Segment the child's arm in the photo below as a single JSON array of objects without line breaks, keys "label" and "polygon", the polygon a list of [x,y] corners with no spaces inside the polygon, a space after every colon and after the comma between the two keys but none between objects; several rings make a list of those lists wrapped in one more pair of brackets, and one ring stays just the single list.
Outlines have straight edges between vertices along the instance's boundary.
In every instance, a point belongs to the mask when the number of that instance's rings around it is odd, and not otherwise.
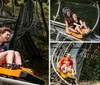
[{"label": "child's arm", "polygon": [[80,26],[80,25],[74,22],[73,24],[76,26]]},{"label": "child's arm", "polygon": [[74,77],[75,73],[73,63],[73,61],[71,61],[71,62],[72,74]]},{"label": "child's arm", "polygon": [[81,19],[80,21],[79,19],[80,24],[82,25],[83,24]]},{"label": "child's arm", "polygon": [[82,28],[83,24],[82,20],[79,20],[79,23],[82,25],[80,25]]},{"label": "child's arm", "polygon": [[74,77],[75,73],[73,67],[72,70],[72,74]]}]

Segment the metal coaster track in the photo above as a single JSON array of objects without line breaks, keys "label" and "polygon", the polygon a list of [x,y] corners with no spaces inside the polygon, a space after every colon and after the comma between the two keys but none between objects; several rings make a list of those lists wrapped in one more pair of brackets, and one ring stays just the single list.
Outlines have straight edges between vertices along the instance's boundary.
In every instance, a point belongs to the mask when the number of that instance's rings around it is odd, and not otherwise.
[{"label": "metal coaster track", "polygon": [[2,10],[3,6],[3,0],[0,0],[0,12]]},{"label": "metal coaster track", "polygon": [[64,40],[68,37],[72,39],[70,40],[73,40],[82,41],[82,40],[75,37],[66,33],[64,27],[65,29],[65,24],[64,24],[60,22],[50,20],[52,21],[50,21],[51,23],[50,22],[51,26],[50,30],[56,32],[54,31],[55,29],[57,33],[56,40],[57,41],[61,40],[60,39],[61,34],[63,37],[64,35]]},{"label": "metal coaster track", "polygon": [[97,5],[98,15],[96,22],[93,28],[92,29],[92,30],[96,30],[95,29],[99,21],[100,14],[99,10],[100,12],[99,6],[100,5],[96,4]]},{"label": "metal coaster track", "polygon": [[[18,17],[16,18],[16,17],[14,17],[14,13],[12,14],[13,16],[10,17],[8,16],[7,18],[6,16],[0,15],[0,24],[2,25],[3,24],[3,26],[8,26],[6,25],[7,24],[9,23],[10,25],[14,23],[16,23],[16,27],[14,28],[14,32],[16,31],[17,34],[19,32],[19,34],[18,35],[15,35],[13,38],[15,39],[15,41],[13,40],[12,44],[10,43],[11,45],[10,49],[14,48],[13,49],[16,49],[17,48],[18,50],[20,50],[21,53],[26,56],[32,57],[30,58],[31,61],[35,60],[36,58],[37,60],[40,59],[41,60],[42,56],[40,55],[40,50],[37,51],[38,48],[36,47],[36,45],[34,44],[34,41],[32,40],[32,38],[29,32],[30,30],[32,30],[32,29],[35,30],[35,29],[32,28],[36,27],[38,24],[35,25],[34,22],[36,23],[36,20],[35,20],[37,18],[36,16],[38,15],[38,14],[36,14],[36,10],[38,10],[38,8],[36,8],[37,6],[40,6],[40,11],[41,11],[41,14],[39,14],[40,17],[39,18],[41,18],[42,16],[43,20],[41,20],[41,22],[43,21],[45,25],[47,23],[45,22],[45,17],[43,17],[44,13],[43,13],[42,2],[39,0],[36,1],[39,5],[38,5],[35,7],[35,4],[34,7],[32,8],[33,7],[29,8],[31,6],[28,4],[28,6],[26,6],[26,8],[27,10],[26,11],[29,11],[27,13],[22,14],[22,12],[20,14],[19,18]],[[9,78],[2,78],[2,77],[0,77],[0,85],[2,84],[2,85],[5,85],[5,84],[3,84],[4,83],[6,82],[8,84],[9,81],[9,84],[12,84],[13,85],[17,84],[17,85],[38,85],[33,83],[28,83],[28,82],[20,81],[20,80],[9,79]],[[23,51],[19,48],[24,45],[24,48],[26,48],[26,49],[28,48],[30,50],[27,50],[30,51],[28,53],[25,50]],[[34,2],[33,0],[26,0],[27,2],[32,1],[32,3],[31,2],[32,6],[33,6]],[[26,24],[23,24],[25,22],[27,21],[28,27],[25,26],[22,26],[22,25],[26,25]],[[43,28],[42,27],[43,27],[42,23],[41,23],[41,26],[42,26],[40,29],[42,29],[42,30],[39,30],[39,31],[43,31]],[[29,13],[29,15],[31,15],[31,14],[34,15],[34,20],[33,17],[30,16],[28,16],[28,13]],[[32,11],[34,11],[35,14],[32,14]],[[45,27],[45,30],[49,30]],[[15,10],[13,9],[13,12],[15,12]],[[25,17],[25,14],[27,15],[27,17]],[[30,20],[30,22],[27,21],[27,20]],[[24,3],[24,6],[26,3]],[[33,10],[33,8],[35,8],[35,9]],[[27,57],[27,59],[30,59]],[[31,9],[32,11],[29,10]],[[23,22],[22,24],[20,23]],[[21,20],[23,20],[22,22]],[[7,22],[5,23],[5,21]],[[19,27],[21,25],[21,27]],[[28,31],[27,33],[26,31]],[[27,55],[25,55],[27,53]],[[25,12],[25,9],[24,12]],[[24,18],[24,19],[21,19]],[[25,57],[23,56],[26,59]],[[40,13],[38,12],[38,13]],[[40,21],[38,20],[38,21]],[[18,23],[18,22],[20,22]],[[25,29],[25,28],[27,28]],[[17,29],[15,30],[15,29]],[[38,31],[38,29],[37,30]],[[19,35],[19,34],[21,34]],[[15,45],[15,44],[17,44]],[[37,56],[37,55],[39,55]],[[14,1],[14,0],[13,0]],[[14,6],[14,5],[13,5]],[[40,5],[41,5],[41,6]],[[28,6],[29,6],[29,7]],[[25,8],[25,7],[24,7]],[[29,8],[29,9],[28,8]],[[22,9],[21,9],[22,10]],[[29,12],[30,11],[30,12]],[[31,12],[31,13],[30,12]],[[23,15],[23,16],[22,15]],[[21,17],[22,16],[22,17]],[[18,18],[18,19],[17,19]],[[28,18],[28,19],[27,19]],[[31,20],[30,19],[31,19]],[[31,23],[30,22],[31,22]],[[46,26],[47,26],[47,25]],[[17,28],[18,27],[18,28]],[[14,34],[14,33],[13,33]],[[38,33],[37,33],[38,34]],[[40,35],[41,36],[41,35]],[[15,46],[15,47],[14,47]],[[17,47],[18,46],[18,47]],[[34,50],[34,51],[33,51]],[[25,84],[26,83],[26,84]]]},{"label": "metal coaster track", "polygon": [[[57,71],[56,69],[57,67],[57,62],[53,62],[55,61],[53,60],[57,60],[58,62],[58,57],[55,57],[56,54],[59,53],[59,50],[57,49],[60,49],[62,45],[63,44],[59,44],[55,49],[52,55],[51,61],[52,65],[52,66],[55,72],[62,81],[63,81],[67,84],[70,84],[65,80],[63,79]],[[62,55],[62,54],[59,54],[59,57],[64,55]],[[66,48],[64,48],[65,51]],[[63,54],[64,54],[64,50],[63,52]],[[61,53],[63,51],[60,52]],[[56,58],[57,58],[57,59],[56,59]]]},{"label": "metal coaster track", "polygon": [[17,19],[13,17],[13,18],[6,17],[4,16],[0,16],[0,23],[1,25],[6,24],[12,24],[16,23]]},{"label": "metal coaster track", "polygon": [[[54,18],[55,19],[50,21],[51,26],[50,30],[52,35],[53,33],[57,34],[55,41],[56,39],[56,41],[60,41],[61,38],[64,37],[63,40],[63,41],[67,39],[79,41],[85,41],[81,39],[79,39],[73,36],[66,33],[64,29],[65,29],[65,24],[64,24],[60,22],[55,21],[58,15],[60,10],[60,6],[61,4],[60,0],[58,1],[59,3],[58,10],[56,14],[56,17]],[[84,40],[88,41],[86,40],[92,41],[97,40],[95,41],[99,41],[100,39],[100,37],[98,35],[94,34],[92,34],[92,35]],[[99,17],[100,13],[99,11],[99,7],[98,3],[96,4],[97,8],[98,14],[96,22],[93,28],[91,29],[94,31],[99,21]],[[54,41],[53,39],[50,40]]]},{"label": "metal coaster track", "polygon": [[[56,34],[56,39],[54,40],[59,41],[60,41],[61,37],[65,37],[64,38],[63,40],[67,39],[67,38],[71,40],[83,41],[85,40],[79,39],[73,36],[66,33],[65,30],[65,24],[61,23],[62,22],[52,21],[51,19],[50,23],[51,21],[50,25],[51,23],[51,29],[50,27],[51,33],[55,33],[56,31],[57,36]],[[98,35],[94,34],[93,33],[90,37],[85,39],[87,42],[87,40],[92,41],[96,40],[99,41],[100,39],[100,37]]]},{"label": "metal coaster track", "polygon": [[[84,56],[85,50],[84,52],[85,45],[82,43],[75,43],[77,44],[69,43],[71,44],[67,43],[61,43],[57,44],[57,45],[54,51],[51,51],[54,53],[51,55],[51,59],[52,67],[55,73],[61,80],[63,82],[69,85],[74,85],[71,83],[68,82],[70,81],[67,81],[61,77],[61,76],[57,71],[57,64],[58,62],[65,54],[67,52],[71,53],[72,57],[71,59],[73,60],[74,65],[74,69],[76,76],[77,74],[77,80],[76,78],[75,85],[79,84],[78,83],[78,81],[80,77],[81,71],[83,64],[84,58],[85,54]],[[90,48],[89,46],[88,50]]]},{"label": "metal coaster track", "polygon": [[80,76],[83,65],[84,58],[87,57],[88,59],[88,56],[90,60],[92,58],[89,56],[97,54],[94,52],[90,55],[90,53],[88,53],[92,51],[97,49],[93,48],[94,44],[95,43],[56,43],[53,45],[51,45],[51,50],[53,48],[51,55],[51,67],[52,65],[50,73],[52,70],[51,76],[51,80],[54,76],[54,80],[55,82],[50,81],[52,82],[50,83],[58,83],[56,82],[61,83],[58,85],[64,85],[68,84],[69,85],[73,85],[72,83],[69,83],[69,81],[67,81],[61,77],[62,76],[58,73],[57,68],[57,64],[60,59],[64,56],[66,52],[69,52],[72,56],[71,60],[72,58],[74,65],[74,69],[76,70],[74,70],[77,77],[76,81],[74,85],[77,85],[78,85],[78,81],[80,78]]},{"label": "metal coaster track", "polygon": [[0,85],[6,85],[10,84],[11,85],[38,85],[40,84],[31,83],[23,81],[16,80],[12,79],[4,78],[5,77],[0,77]]},{"label": "metal coaster track", "polygon": [[58,9],[56,15],[53,20],[54,22],[58,16],[59,12],[60,12],[60,8],[61,4],[60,0],[58,0],[57,5],[58,3]]}]

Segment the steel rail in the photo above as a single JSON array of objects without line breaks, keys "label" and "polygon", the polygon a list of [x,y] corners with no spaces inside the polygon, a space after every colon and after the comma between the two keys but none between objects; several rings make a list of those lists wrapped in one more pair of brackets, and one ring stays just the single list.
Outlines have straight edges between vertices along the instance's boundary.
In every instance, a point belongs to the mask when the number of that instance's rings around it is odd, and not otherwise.
[{"label": "steel rail", "polygon": [[[79,39],[71,35],[67,34],[64,30],[64,29],[60,30],[59,29],[57,30],[56,27],[55,27],[56,31],[58,31],[57,37],[56,38],[58,38],[60,34],[70,37],[73,39],[78,41],[83,41],[81,39]],[[52,20],[50,20],[51,24],[53,23],[53,26],[57,26],[62,28],[65,28],[65,24],[64,23],[58,22],[57,21],[52,21]],[[57,39],[56,40],[57,40]]]},{"label": "steel rail", "polygon": [[16,80],[7,78],[1,77],[0,78],[0,82],[1,84],[0,85],[3,84],[1,85],[6,85],[4,84],[3,83],[3,82],[7,84],[18,85],[38,85],[40,84],[31,83],[24,81]]},{"label": "steel rail", "polygon": [[60,0],[58,0],[58,6],[59,4],[58,8],[55,18],[52,20],[55,21],[58,16],[58,15],[60,11],[60,7],[61,3]]},{"label": "steel rail", "polygon": [[[55,18],[54,20],[50,20],[50,22],[54,23],[53,25],[55,24],[59,26],[61,26],[62,25],[64,28],[65,24],[64,23],[57,22],[55,21],[59,13],[59,10],[60,10],[60,6],[58,7],[59,8]],[[98,16],[96,22],[92,29],[94,31],[98,23],[99,23],[99,16],[100,16],[100,12],[99,12],[100,10],[99,10],[99,5],[98,4],[96,4],[97,10],[98,11]],[[71,35],[67,37],[70,37]],[[92,40],[90,40],[91,42]],[[98,39],[95,39],[98,40]],[[59,5],[60,5],[60,4]],[[97,37],[96,38],[97,38]],[[76,39],[76,38],[75,38]]]},{"label": "steel rail", "polygon": [[99,7],[99,5],[97,4],[98,16],[95,24],[93,28],[92,29],[92,30],[96,30],[95,29],[99,21],[100,14],[99,10],[100,12]]},{"label": "steel rail", "polygon": [[[57,71],[54,65],[54,62],[53,62],[56,50],[58,49],[59,45],[55,48],[55,49],[52,55],[52,59],[51,60],[52,66],[55,72],[61,80],[65,82],[66,84],[71,85],[71,84],[66,81],[66,80],[61,77],[61,76]],[[70,47],[69,45],[67,49]]]}]

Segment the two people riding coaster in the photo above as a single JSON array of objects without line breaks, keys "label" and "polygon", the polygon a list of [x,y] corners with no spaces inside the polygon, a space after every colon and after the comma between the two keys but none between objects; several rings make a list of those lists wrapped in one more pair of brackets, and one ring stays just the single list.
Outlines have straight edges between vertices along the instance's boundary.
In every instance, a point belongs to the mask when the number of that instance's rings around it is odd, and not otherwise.
[{"label": "two people riding coaster", "polygon": [[60,59],[57,66],[57,70],[64,79],[68,78],[66,77],[76,78],[75,75],[74,71],[73,62],[71,59],[71,54],[70,53],[66,53],[64,57]]},{"label": "two people riding coaster", "polygon": [[62,12],[63,10],[64,17],[66,28],[66,33],[70,34],[78,38],[83,38],[83,35],[89,33],[87,32],[91,32],[91,30],[87,27],[86,23],[79,18],[78,18],[76,14],[72,14],[69,8],[65,7],[66,8],[63,8]]}]

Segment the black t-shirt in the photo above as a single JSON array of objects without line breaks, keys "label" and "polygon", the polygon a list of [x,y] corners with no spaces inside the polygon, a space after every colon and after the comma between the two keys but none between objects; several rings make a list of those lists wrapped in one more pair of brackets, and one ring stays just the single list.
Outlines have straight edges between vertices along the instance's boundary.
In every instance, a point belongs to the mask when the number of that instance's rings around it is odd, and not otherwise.
[{"label": "black t-shirt", "polygon": [[78,18],[78,22],[75,22],[73,19],[73,22],[72,22],[74,27],[76,27],[76,25],[73,24],[76,23],[76,24],[80,25],[80,18]]}]

